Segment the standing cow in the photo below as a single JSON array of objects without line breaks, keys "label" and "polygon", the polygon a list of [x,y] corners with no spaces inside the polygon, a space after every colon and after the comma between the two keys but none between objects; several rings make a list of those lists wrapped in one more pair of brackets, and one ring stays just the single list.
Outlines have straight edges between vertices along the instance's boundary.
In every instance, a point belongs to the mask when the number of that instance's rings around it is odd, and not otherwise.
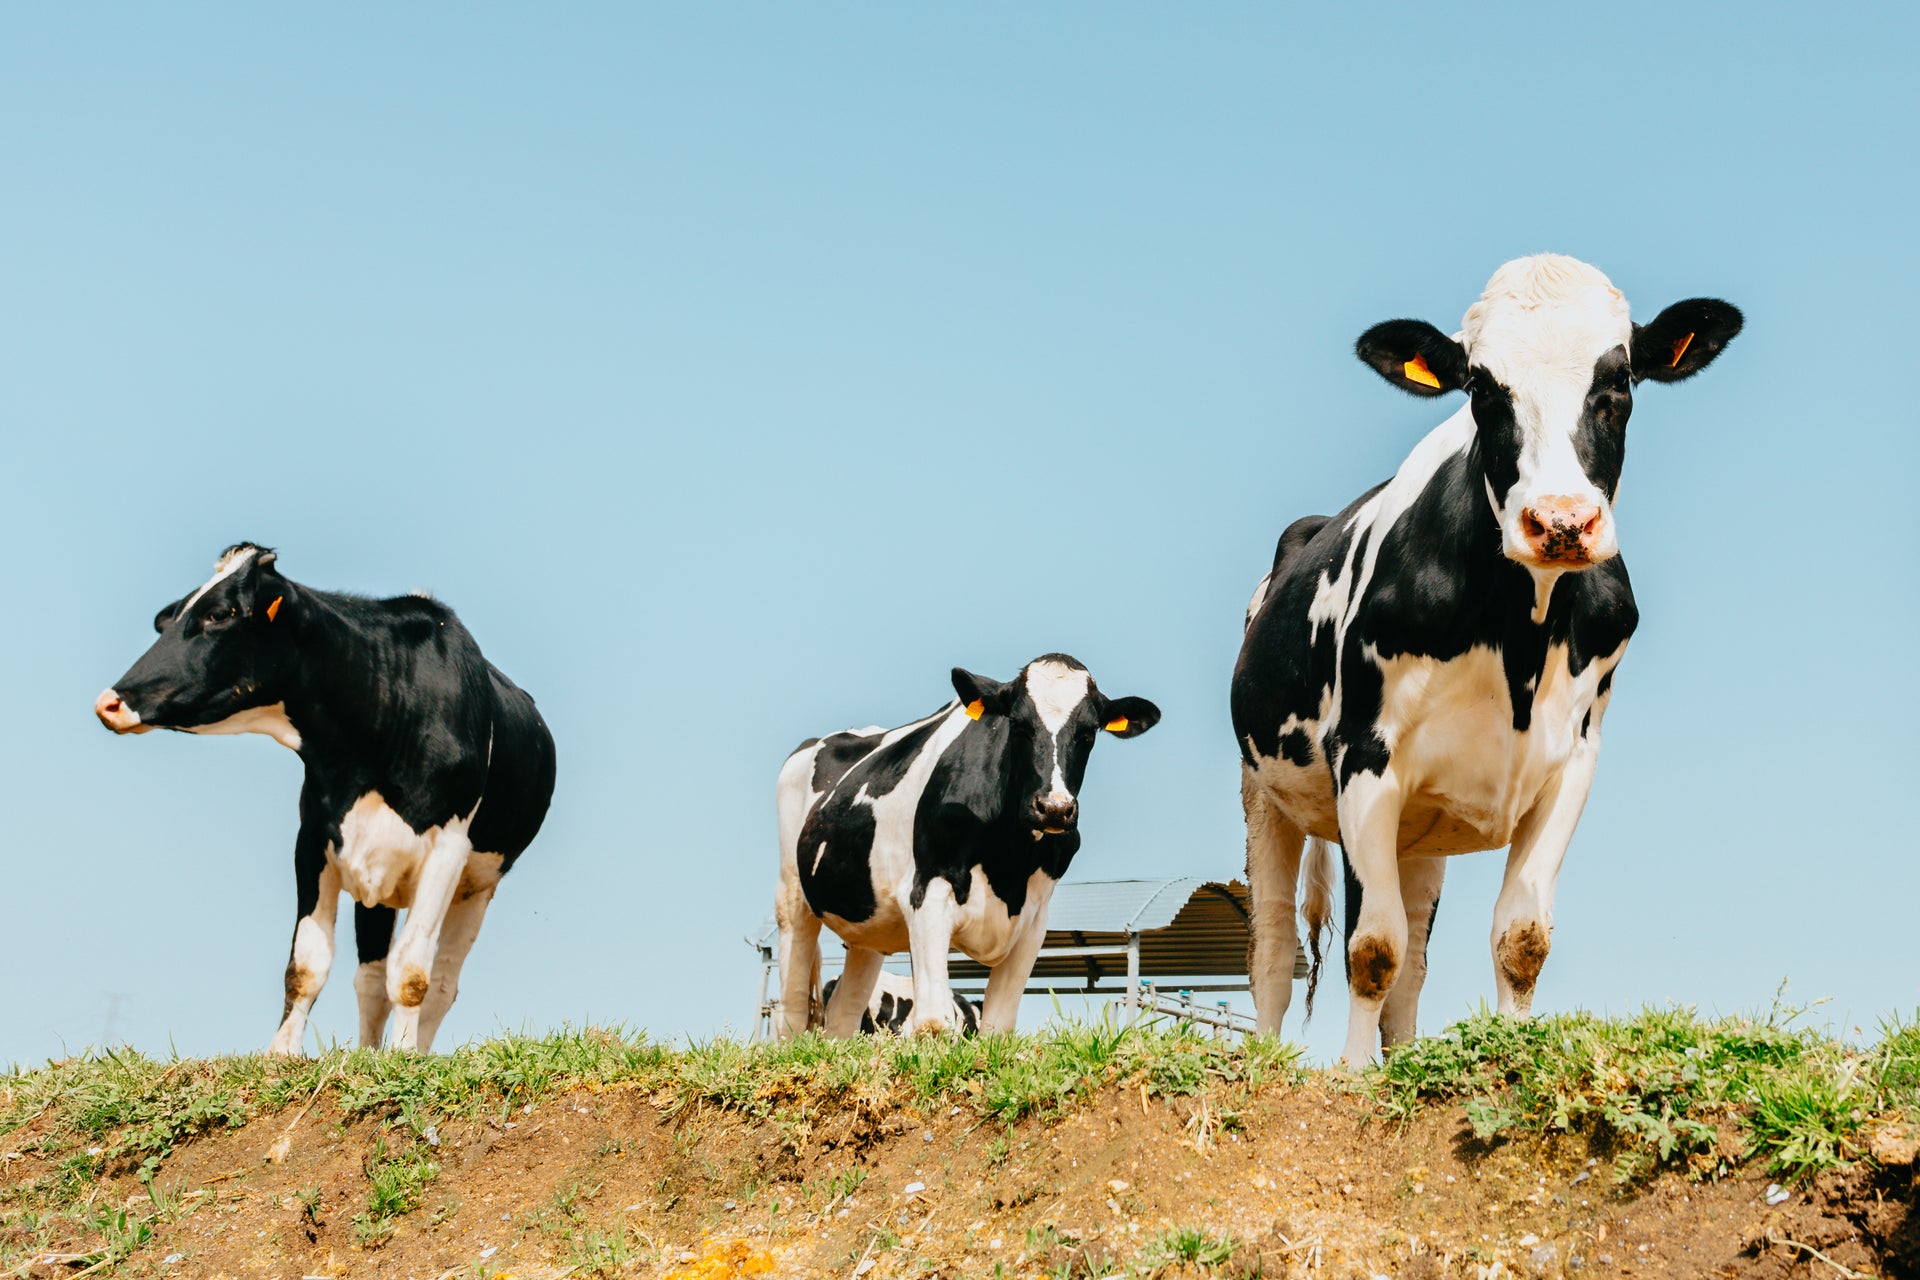
[{"label": "standing cow", "polygon": [[1685,380],[1707,365],[1741,329],[1740,312],[1718,299],[1677,302],[1645,326],[1633,324],[1625,298],[1598,269],[1564,256],[1540,255],[1502,265],[1454,338],[1419,320],[1386,321],[1359,338],[1357,355],[1399,389],[1427,397],[1464,389],[1471,400],[1418,444],[1394,476],[1335,516],[1300,519],[1281,537],[1271,571],[1255,593],[1232,687],[1254,904],[1252,979],[1259,1027],[1277,1031],[1290,999],[1294,899],[1304,838],[1310,837],[1305,914],[1315,940],[1329,913],[1330,841],[1343,845],[1347,860],[1347,958],[1351,1004],[1344,1059],[1354,1065],[1411,1036],[1446,856],[1512,845],[1491,936],[1500,1011],[1525,1015],[1548,950],[1555,879],[1593,780],[1613,673],[1638,622],[1618,544],[1614,505],[1635,385]]},{"label": "standing cow", "polygon": [[775,909],[780,933],[780,1035],[805,1031],[818,982],[819,932],[824,921],[846,942],[846,965],[824,1017],[827,1034],[847,1037],[858,1030],[886,953],[911,952],[914,1030],[946,1030],[956,1011],[947,975],[949,950],[954,947],[991,969],[979,1021],[986,1030],[1013,1030],[1020,1000],[1044,937],[1050,894],[1079,847],[1077,793],[1097,734],[1134,738],[1157,724],[1161,712],[1145,698],[1106,698],[1081,662],[1052,653],[1030,662],[1013,681],[1002,683],[955,667],[951,675],[957,697],[930,716],[896,729],[855,730],[803,743],[782,766],[777,791],[781,868]]},{"label": "standing cow", "polygon": [[[294,851],[297,908],[282,1021],[269,1050],[298,1054],[309,1011],[329,974],[339,893],[354,897],[361,1044],[378,1047],[392,1006],[397,1006],[395,1046],[425,1052],[456,996],[459,974],[498,882],[539,832],[555,781],[554,743],[531,698],[490,665],[450,608],[422,596],[372,600],[312,589],[281,576],[272,550],[244,542],[222,553],[211,580],[154,617],[158,640],[94,706],[100,721],[119,735],[163,728],[201,734],[261,733],[298,753],[305,771]],[[407,908],[406,924],[394,939],[396,911]]]}]

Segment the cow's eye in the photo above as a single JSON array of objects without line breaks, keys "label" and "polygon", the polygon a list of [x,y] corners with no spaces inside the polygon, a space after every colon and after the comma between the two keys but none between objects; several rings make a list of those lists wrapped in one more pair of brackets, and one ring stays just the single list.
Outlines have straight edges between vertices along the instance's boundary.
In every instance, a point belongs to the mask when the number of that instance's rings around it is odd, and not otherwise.
[{"label": "cow's eye", "polygon": [[216,609],[207,614],[203,625],[207,630],[223,626],[232,621],[236,615],[236,611],[233,607],[229,606],[224,608]]}]

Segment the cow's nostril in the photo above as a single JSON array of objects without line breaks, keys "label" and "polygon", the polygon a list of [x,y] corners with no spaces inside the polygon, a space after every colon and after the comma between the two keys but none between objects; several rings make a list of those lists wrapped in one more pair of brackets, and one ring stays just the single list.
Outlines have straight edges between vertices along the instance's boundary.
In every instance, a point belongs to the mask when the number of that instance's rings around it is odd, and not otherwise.
[{"label": "cow's nostril", "polygon": [[1523,533],[1530,538],[1535,538],[1544,536],[1547,530],[1545,524],[1532,509],[1527,509],[1522,512],[1521,519]]}]

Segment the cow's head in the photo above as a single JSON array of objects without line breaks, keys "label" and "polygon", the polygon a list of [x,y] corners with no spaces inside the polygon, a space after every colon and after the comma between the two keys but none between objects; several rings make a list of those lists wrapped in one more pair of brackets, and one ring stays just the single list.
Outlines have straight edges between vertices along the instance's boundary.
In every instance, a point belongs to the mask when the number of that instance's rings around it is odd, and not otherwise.
[{"label": "cow's head", "polygon": [[1005,774],[999,812],[1030,830],[1034,841],[1056,836],[1077,842],[1078,793],[1095,739],[1102,731],[1122,739],[1138,736],[1157,724],[1161,711],[1151,702],[1139,697],[1108,698],[1097,689],[1086,667],[1068,655],[1050,654],[1031,661],[1013,681],[1002,683],[955,667],[951,675],[964,712],[997,736],[1004,735]]},{"label": "cow's head", "polygon": [[260,731],[286,741],[285,717],[262,717],[261,710],[283,701],[283,687],[293,651],[291,633],[298,589],[274,569],[275,552],[244,542],[223,552],[208,583],[160,610],[153,622],[159,637],[131,668],[96,700],[95,713],[108,728],[121,735],[161,728],[203,733]]},{"label": "cow's head", "polygon": [[1673,304],[1645,326],[1632,323],[1626,299],[1599,270],[1568,256],[1542,255],[1509,261],[1497,271],[1453,338],[1421,320],[1390,320],[1367,331],[1357,342],[1357,355],[1394,385],[1422,397],[1468,390],[1476,429],[1481,476],[1501,533],[1504,554],[1539,574],[1584,568],[1618,554],[1613,506],[1624,455],[1624,437],[1635,385],[1643,381],[1678,382],[1705,368],[1742,328],[1742,314],[1727,302],[1701,298]]}]

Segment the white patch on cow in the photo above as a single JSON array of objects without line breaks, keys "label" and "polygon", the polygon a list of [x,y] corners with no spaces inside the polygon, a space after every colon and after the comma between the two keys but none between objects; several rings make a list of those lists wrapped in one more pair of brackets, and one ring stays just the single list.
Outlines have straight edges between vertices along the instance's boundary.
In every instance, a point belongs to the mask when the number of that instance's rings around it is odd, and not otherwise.
[{"label": "white patch on cow", "polygon": [[1088,671],[1049,660],[1032,662],[1025,670],[1027,693],[1034,704],[1044,727],[1049,734],[1057,735],[1090,693],[1090,680]]},{"label": "white patch on cow", "polygon": [[264,735],[297,752],[303,743],[300,734],[288,719],[283,701],[271,705],[246,709],[213,724],[190,727],[185,731],[200,735],[233,735],[251,733]]},{"label": "white patch on cow", "polygon": [[176,619],[185,616],[192,606],[217,584],[240,570],[259,549],[250,545],[231,550],[224,554],[216,564],[213,576],[185,600],[175,615]]},{"label": "white patch on cow", "polygon": [[328,978],[334,952],[334,935],[341,884],[337,871],[329,865],[320,871],[313,910],[297,922],[286,977],[288,1002],[285,1015],[269,1046],[269,1052],[286,1055],[300,1054],[309,1011]]},{"label": "white patch on cow", "polygon": [[[357,800],[342,820],[340,841],[326,850],[329,861],[339,871],[343,889],[365,906],[413,907],[422,864],[446,832],[458,830],[463,841],[471,818],[464,818],[417,833],[386,802],[378,791],[370,791]],[[499,882],[501,855],[489,852],[470,852],[465,859],[458,888],[465,890],[489,887]]]},{"label": "white patch on cow", "polygon": [[1617,554],[1618,544],[1609,499],[1585,473],[1573,441],[1597,360],[1615,347],[1631,347],[1632,323],[1627,300],[1598,269],[1570,257],[1548,254],[1514,260],[1496,270],[1481,297],[1466,313],[1460,337],[1472,363],[1486,368],[1509,390],[1521,439],[1517,479],[1498,515],[1506,555],[1523,563],[1531,561],[1521,529],[1521,512],[1531,503],[1550,495],[1593,503],[1601,512],[1600,532],[1592,552],[1595,561]]}]

